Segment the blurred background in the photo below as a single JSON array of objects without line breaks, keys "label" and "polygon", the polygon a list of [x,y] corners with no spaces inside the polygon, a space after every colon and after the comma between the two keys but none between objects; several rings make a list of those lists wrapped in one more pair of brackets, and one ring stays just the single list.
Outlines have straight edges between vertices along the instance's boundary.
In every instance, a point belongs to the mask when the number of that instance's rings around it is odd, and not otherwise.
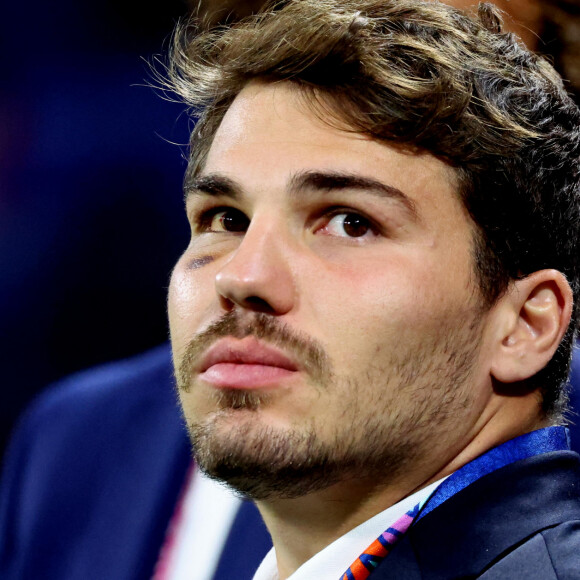
[{"label": "blurred background", "polygon": [[186,240],[186,229],[181,216],[180,180],[184,165],[179,147],[167,142],[186,143],[187,123],[180,117],[181,107],[163,101],[143,85],[148,73],[144,59],[159,51],[175,20],[187,10],[182,0],[165,0],[156,4],[107,0],[97,3],[68,0],[53,2],[5,2],[0,27],[0,355],[1,364],[0,447],[4,444],[15,417],[37,391],[59,377],[86,366],[137,352],[165,340],[164,288],[170,267]]},{"label": "blurred background", "polygon": [[94,2],[30,0],[29,2],[4,2],[0,26],[0,457],[16,418],[34,395],[51,382],[78,369],[135,354],[167,340],[165,296],[169,272],[188,240],[188,228],[183,215],[181,186],[189,128],[183,106],[163,100],[146,84],[152,80],[147,62],[165,50],[176,20],[198,10],[207,24],[242,17],[263,2],[226,0],[140,2],[136,0],[105,0]]},{"label": "blurred background", "polygon": [[[246,1],[226,0],[142,2],[135,0],[104,0],[97,2],[31,0],[25,3],[6,2],[0,20],[0,413],[0,456],[16,417],[35,394],[51,382],[78,369],[135,354],[166,340],[165,293],[170,269],[187,242],[188,232],[182,209],[181,184],[189,125],[182,106],[162,99],[146,84],[150,78],[147,62],[164,50],[176,20],[196,9],[208,24],[236,19],[260,7],[262,0]],[[521,25],[511,23],[533,48],[547,52],[571,83],[570,88],[580,86],[580,1],[500,0],[500,7],[513,12]],[[452,0],[459,7],[475,3],[468,0]]]}]

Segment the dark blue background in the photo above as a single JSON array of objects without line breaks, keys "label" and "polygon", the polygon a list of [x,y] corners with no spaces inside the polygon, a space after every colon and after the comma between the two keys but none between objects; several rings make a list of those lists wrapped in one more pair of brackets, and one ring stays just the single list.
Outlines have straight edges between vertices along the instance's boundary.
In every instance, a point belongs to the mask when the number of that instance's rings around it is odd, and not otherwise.
[{"label": "dark blue background", "polygon": [[131,0],[32,2],[5,2],[0,21],[0,355],[1,366],[0,453],[16,416],[36,392],[55,379],[80,368],[139,352],[166,339],[165,292],[169,271],[187,241],[187,226],[182,214],[181,180],[185,166],[182,156],[186,148],[170,144],[187,142],[188,125],[183,106],[166,102],[143,84],[150,78],[146,61],[163,50],[177,17],[187,12],[186,0],[167,0],[153,4]]}]

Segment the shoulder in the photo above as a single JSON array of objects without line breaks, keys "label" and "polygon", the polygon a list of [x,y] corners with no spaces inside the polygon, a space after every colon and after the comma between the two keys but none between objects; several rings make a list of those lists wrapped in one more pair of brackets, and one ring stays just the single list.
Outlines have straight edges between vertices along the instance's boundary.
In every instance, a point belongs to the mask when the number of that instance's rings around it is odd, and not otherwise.
[{"label": "shoulder", "polygon": [[5,470],[9,470],[17,465],[28,470],[40,468],[42,473],[52,472],[62,460],[61,467],[76,460],[88,463],[100,456],[104,459],[113,457],[133,439],[141,438],[145,445],[165,424],[166,432],[161,437],[178,437],[183,429],[173,384],[170,350],[167,344],[130,359],[107,364],[72,375],[46,389],[28,408],[22,416],[13,435],[6,457]]},{"label": "shoulder", "polygon": [[400,543],[393,550],[383,578],[395,578],[403,570],[417,569],[415,576],[407,574],[407,578],[484,578],[488,580],[511,578],[524,578],[528,580],[559,580],[580,579],[580,467],[578,454],[568,451],[555,451],[517,461],[484,476],[456,493],[413,525]]},{"label": "shoulder", "polygon": [[483,580],[498,580],[508,578],[526,578],[526,580],[580,580],[580,519],[565,522],[542,531],[534,535],[502,557],[479,577]]},{"label": "shoulder", "polygon": [[134,413],[153,404],[163,407],[172,407],[174,402],[173,384],[170,349],[168,345],[163,345],[137,356],[103,365],[74,374],[45,389],[29,406],[23,414],[17,426],[14,438],[38,437],[42,432],[42,440],[64,437],[74,437],[94,427],[93,420],[97,420],[101,426],[105,425],[112,426],[117,422],[125,419],[127,414]]},{"label": "shoulder", "polygon": [[35,399],[24,416],[35,416],[67,410],[73,407],[77,409],[79,404],[102,404],[113,398],[118,402],[121,395],[123,401],[130,401],[129,397],[139,386],[139,397],[159,393],[160,389],[173,384],[170,348],[167,343],[130,358],[105,364],[73,374],[48,387]]},{"label": "shoulder", "polygon": [[518,461],[485,476],[458,494],[456,498],[466,515],[462,517],[454,508],[454,495],[449,504],[450,511],[462,522],[463,554],[471,553],[467,567],[478,562],[471,570],[484,580],[497,580],[507,578],[525,578],[529,580],[580,580],[580,466],[578,454],[568,451],[554,451]]},{"label": "shoulder", "polygon": [[[42,570],[42,578],[115,578],[130,577],[120,572],[112,573],[111,568],[120,570],[152,567],[190,461],[189,444],[174,391],[169,347],[165,345],[129,360],[109,364],[71,376],[49,388],[35,400],[20,420],[5,458],[0,488],[0,574],[4,578],[35,577]],[[144,545],[152,551],[144,556]]]}]

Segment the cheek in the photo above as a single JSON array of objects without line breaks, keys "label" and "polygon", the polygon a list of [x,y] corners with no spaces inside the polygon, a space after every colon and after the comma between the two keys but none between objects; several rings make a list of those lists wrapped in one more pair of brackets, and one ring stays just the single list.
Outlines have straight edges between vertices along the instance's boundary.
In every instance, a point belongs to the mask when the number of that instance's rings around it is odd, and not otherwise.
[{"label": "cheek", "polygon": [[213,286],[211,273],[204,271],[207,266],[194,272],[188,266],[188,261],[182,257],[172,272],[168,294],[168,313],[171,338],[174,348],[181,349],[200,328],[207,315],[209,307],[211,290]]},{"label": "cheek", "polygon": [[[381,261],[373,260],[349,264],[318,271],[315,279],[320,290],[316,302],[323,306],[332,319],[358,319],[361,323],[387,317],[392,324],[399,318],[407,319],[414,318],[423,307],[429,308],[429,304],[437,301],[438,293],[445,294],[440,277],[440,268],[429,269],[426,264],[418,264],[409,259],[385,258]],[[313,308],[315,301],[309,301]]]},{"label": "cheek", "polygon": [[[340,366],[340,361],[348,361],[348,365],[377,363],[375,357],[381,352],[390,352],[416,341],[418,334],[432,333],[433,328],[443,325],[451,310],[461,308],[460,299],[449,287],[440,267],[428,268],[425,263],[421,264],[408,260],[389,259],[383,261],[379,269],[376,261],[371,265],[357,264],[318,272],[317,292],[310,292],[307,306],[311,327],[324,343],[336,364]],[[309,295],[305,290],[303,296]]]}]

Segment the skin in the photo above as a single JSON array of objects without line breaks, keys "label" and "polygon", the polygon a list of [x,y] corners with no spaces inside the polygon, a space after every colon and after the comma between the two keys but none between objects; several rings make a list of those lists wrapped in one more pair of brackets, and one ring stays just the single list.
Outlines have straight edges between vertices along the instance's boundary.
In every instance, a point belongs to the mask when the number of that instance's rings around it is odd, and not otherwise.
[{"label": "skin", "polygon": [[[189,426],[204,429],[201,457],[218,462],[229,453],[253,466],[260,460],[271,471],[288,459],[284,441],[296,442],[296,461],[311,451],[299,436],[314,432],[318,447],[341,448],[346,445],[363,455],[370,439],[365,426],[370,423],[382,446],[399,450],[399,456],[385,454],[383,472],[375,465],[367,472],[347,463],[342,476],[299,493],[263,493],[257,502],[275,544],[280,577],[285,578],[333,540],[406,496],[449,473],[498,443],[545,424],[539,413],[538,394],[495,392],[494,382],[512,383],[532,375],[548,361],[560,340],[570,315],[571,295],[561,274],[546,270],[517,283],[491,308],[483,308],[473,270],[471,221],[457,195],[453,172],[431,155],[408,154],[358,134],[334,128],[315,117],[292,84],[249,84],[234,101],[216,134],[200,178],[227,178],[235,185],[237,196],[193,187],[186,203],[193,237],[172,275],[168,305],[174,358],[180,381],[179,397]],[[328,365],[326,382],[305,367],[248,393],[248,401],[222,397],[228,389],[205,379],[187,354],[189,343],[229,313],[251,328],[259,313],[320,348]],[[304,172],[358,175],[399,191],[395,195],[359,187],[320,189],[309,182],[297,192],[292,177]],[[345,228],[345,214],[363,215],[373,225],[367,231]],[[234,216],[241,231],[229,231],[223,216]],[[289,356],[295,356],[288,345],[280,347]],[[274,450],[272,440],[283,446]]]}]

